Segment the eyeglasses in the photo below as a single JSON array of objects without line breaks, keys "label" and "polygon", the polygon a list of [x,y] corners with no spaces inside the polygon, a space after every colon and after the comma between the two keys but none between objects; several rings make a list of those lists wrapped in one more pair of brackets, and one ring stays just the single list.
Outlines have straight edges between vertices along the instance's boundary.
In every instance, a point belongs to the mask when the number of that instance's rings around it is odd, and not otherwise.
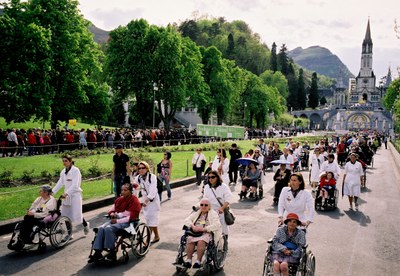
[{"label": "eyeglasses", "polygon": [[200,204],[201,207],[205,206],[206,207],[210,206],[208,205],[210,204]]},{"label": "eyeglasses", "polygon": [[215,176],[209,176],[208,179],[215,179],[217,177]]},{"label": "eyeglasses", "polygon": [[146,167],[138,167],[139,171],[140,170],[146,169]]}]

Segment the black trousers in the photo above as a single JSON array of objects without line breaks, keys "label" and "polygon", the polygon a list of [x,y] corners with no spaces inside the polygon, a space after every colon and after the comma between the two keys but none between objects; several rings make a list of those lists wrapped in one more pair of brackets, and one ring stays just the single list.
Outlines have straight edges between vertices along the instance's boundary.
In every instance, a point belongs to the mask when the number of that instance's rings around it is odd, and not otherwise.
[{"label": "black trousers", "polygon": [[229,178],[230,182],[235,182],[236,184],[238,177],[238,165],[236,164],[230,164],[229,169]]}]

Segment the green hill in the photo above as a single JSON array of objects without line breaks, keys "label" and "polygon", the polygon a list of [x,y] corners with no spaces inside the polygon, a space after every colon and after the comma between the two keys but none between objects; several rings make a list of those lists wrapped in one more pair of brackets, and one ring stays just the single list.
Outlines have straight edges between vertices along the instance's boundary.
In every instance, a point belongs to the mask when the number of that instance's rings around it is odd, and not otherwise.
[{"label": "green hill", "polygon": [[90,32],[94,35],[94,41],[100,44],[106,44],[109,38],[109,32],[96,27],[95,25],[91,24],[89,27]]},{"label": "green hill", "polygon": [[313,46],[305,49],[298,47],[289,52],[288,55],[293,59],[295,63],[308,70],[317,72],[319,74],[324,75],[337,80],[342,79],[343,83],[347,88],[348,84],[348,79],[354,77],[347,67],[337,56],[333,54],[327,49],[323,47],[317,46]]}]

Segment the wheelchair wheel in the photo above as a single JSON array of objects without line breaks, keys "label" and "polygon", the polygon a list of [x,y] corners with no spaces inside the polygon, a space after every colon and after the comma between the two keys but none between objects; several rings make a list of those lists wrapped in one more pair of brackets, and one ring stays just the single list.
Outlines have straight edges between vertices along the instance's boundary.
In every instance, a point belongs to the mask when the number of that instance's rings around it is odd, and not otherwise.
[{"label": "wheelchair wheel", "polygon": [[273,274],[273,264],[271,260],[271,246],[269,246],[265,255],[264,262],[263,272],[263,276],[272,276]]},{"label": "wheelchair wheel", "polygon": [[307,262],[305,268],[305,276],[314,276],[315,274],[316,262],[314,254],[310,251],[309,250],[308,255]]},{"label": "wheelchair wheel", "polygon": [[151,236],[149,227],[144,223],[140,223],[136,228],[136,235],[132,235],[130,239],[131,240],[132,252],[135,257],[140,258],[146,255],[149,250],[150,246],[150,240]]},{"label": "wheelchair wheel", "polygon": [[216,246],[215,247],[213,257],[215,258],[214,263],[214,267],[216,271],[223,269],[228,250],[227,245],[226,236],[224,235],[218,242]]},{"label": "wheelchair wheel", "polygon": [[174,265],[176,266],[176,270],[178,273],[182,273],[186,271],[187,269],[187,268],[183,266],[185,258],[186,258],[186,237],[182,237],[181,240],[181,242],[178,248],[178,254],[175,260],[175,261]]},{"label": "wheelchair wheel", "polygon": [[50,229],[49,236],[50,242],[53,247],[58,248],[62,247],[66,244],[67,244],[70,239],[72,235],[72,223],[70,219],[68,217],[64,216],[59,216],[53,223]]}]

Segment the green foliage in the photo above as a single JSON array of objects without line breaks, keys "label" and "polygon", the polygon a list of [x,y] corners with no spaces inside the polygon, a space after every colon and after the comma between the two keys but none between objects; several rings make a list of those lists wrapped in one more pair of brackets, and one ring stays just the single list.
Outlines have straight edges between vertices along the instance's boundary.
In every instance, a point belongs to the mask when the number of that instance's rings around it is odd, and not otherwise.
[{"label": "green foliage", "polygon": [[303,110],[306,108],[306,99],[305,84],[304,80],[303,69],[301,68],[299,69],[298,86],[298,105],[298,109]]},{"label": "green foliage", "polygon": [[6,185],[10,184],[13,179],[13,175],[15,168],[13,167],[2,167],[0,174],[0,181],[2,185]]},{"label": "green foliage", "polygon": [[292,125],[294,118],[293,116],[287,113],[285,113],[276,119],[275,123],[278,125],[286,127],[290,127]]},{"label": "green foliage", "polygon": [[327,101],[325,97],[324,95],[323,97],[321,97],[320,101],[320,105],[324,105],[328,102]]},{"label": "green foliage", "polygon": [[[391,110],[392,108],[396,109],[396,103],[398,103],[400,92],[400,78],[395,79],[397,80],[392,81],[386,92],[384,97],[383,98],[383,103],[385,107],[387,110]],[[400,110],[396,110],[399,111],[400,111]]]},{"label": "green foliage", "polygon": [[311,86],[309,92],[309,97],[308,106],[314,109],[318,106],[319,102],[318,83],[317,73],[314,72],[312,76]]},{"label": "green foliage", "polygon": [[271,50],[270,67],[273,72],[275,73],[278,69],[277,53],[276,50],[277,45],[273,42]]},{"label": "green foliage", "polygon": [[46,179],[50,179],[52,178],[52,174],[47,170],[44,170],[40,172],[41,177],[42,177]]},{"label": "green foliage", "polygon": [[[83,117],[93,122],[103,121],[108,113],[107,89],[102,80],[100,63],[101,53],[99,47],[94,41],[88,29],[88,24],[79,13],[77,1],[67,0],[33,0],[25,2],[16,0],[6,5],[5,13],[0,20],[0,43],[7,43],[0,46],[1,71],[6,73],[0,77],[0,91],[8,91],[4,95],[4,100],[7,104],[1,106],[12,111],[11,115],[0,108],[0,114],[6,118],[7,122],[28,120],[34,115],[38,119],[52,122],[52,128],[55,128],[59,120],[67,123],[68,119]],[[101,117],[95,112],[87,112],[87,109],[94,107],[104,113]]]},{"label": "green foliage", "polygon": [[178,28],[182,36],[191,38],[198,45],[206,47],[215,46],[222,53],[222,57],[227,59],[234,60],[237,65],[257,75],[258,75],[265,71],[269,66],[270,51],[266,45],[262,43],[259,34],[253,33],[249,26],[243,21],[238,20],[231,22],[227,22],[224,18],[220,17],[221,18],[204,19],[192,20],[194,19],[189,19],[181,23]]},{"label": "green foliage", "polygon": [[34,177],[35,169],[32,169],[28,170],[23,170],[22,174],[22,178],[21,179],[25,182],[32,182],[32,181]]}]

